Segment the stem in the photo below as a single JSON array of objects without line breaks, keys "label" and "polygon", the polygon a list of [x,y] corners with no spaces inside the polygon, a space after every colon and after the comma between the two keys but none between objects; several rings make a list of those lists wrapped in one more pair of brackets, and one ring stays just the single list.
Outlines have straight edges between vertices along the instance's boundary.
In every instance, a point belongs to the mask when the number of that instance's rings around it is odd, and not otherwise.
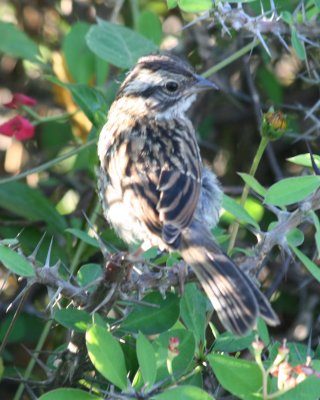
[{"label": "stem", "polygon": [[12,319],[7,330],[6,331],[4,337],[0,346],[0,355],[1,355],[6,346],[8,340],[16,322],[19,316],[23,306],[26,300],[30,290],[30,286],[29,288],[27,288],[21,299],[19,303]]},{"label": "stem", "polygon": [[[261,139],[257,152],[255,156],[251,167],[249,173],[252,176],[254,176],[256,172],[260,162],[263,154],[269,142],[269,138],[265,137],[261,137]],[[239,229],[239,223],[236,219],[231,226],[231,235],[228,249],[228,253],[233,249],[236,239],[237,234]],[[245,184],[242,194],[240,202],[241,207],[242,205],[243,207],[247,199],[249,192],[249,185]]]},{"label": "stem", "polygon": [[210,68],[201,75],[206,78],[212,75],[222,69],[226,66],[230,64],[247,53],[253,50],[260,42],[258,39],[254,39],[254,40],[231,55],[217,64]]},{"label": "stem", "polygon": [[[34,354],[39,354],[47,338],[53,323],[53,320],[49,320],[46,324],[42,332],[36,347],[34,351]],[[30,359],[30,361],[25,371],[25,373],[23,377],[24,382],[27,382],[36,363],[36,359],[35,357]],[[13,400],[20,400],[21,396],[23,395],[24,387],[25,383],[21,383],[18,388]]]},{"label": "stem", "polygon": [[61,122],[65,121],[69,118],[71,117],[76,113],[65,113],[58,115],[54,116],[46,117],[41,118],[34,122],[33,125],[36,126],[42,123],[50,122],[54,121],[55,122]]},{"label": "stem", "polygon": [[133,26],[134,30],[137,30],[138,21],[139,13],[139,5],[137,0],[129,0],[131,11],[133,22]]},{"label": "stem", "polygon": [[20,174],[6,178],[0,180],[0,184],[2,184],[10,182],[19,180],[26,177],[31,174],[36,173],[38,173],[48,169],[53,166],[70,157],[81,152],[91,146],[95,144],[96,144],[97,139],[95,138],[86,143],[54,159],[42,164],[41,165],[23,172]]},{"label": "stem", "polygon": [[[74,273],[78,265],[81,258],[83,252],[87,245],[84,241],[80,241],[75,252],[72,262],[70,266],[70,270],[72,274]],[[94,208],[89,219],[90,219],[91,225],[94,225],[96,221],[98,215],[98,211],[100,206],[100,202],[97,198],[96,204],[95,202]],[[88,222],[85,227],[90,228],[90,224]]]}]

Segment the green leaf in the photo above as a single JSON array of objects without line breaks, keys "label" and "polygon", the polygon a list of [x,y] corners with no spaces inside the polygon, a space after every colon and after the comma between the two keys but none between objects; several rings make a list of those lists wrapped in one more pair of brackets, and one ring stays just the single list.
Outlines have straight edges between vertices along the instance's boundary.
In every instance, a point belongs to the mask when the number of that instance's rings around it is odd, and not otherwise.
[{"label": "green leaf", "polygon": [[[63,87],[69,89],[72,95],[75,102],[85,114],[88,118],[93,124],[95,128],[99,128],[105,123],[107,118],[106,116],[107,114],[108,104],[104,95],[101,91],[97,89],[84,84],[70,84],[63,82],[56,78],[52,76],[47,76],[46,79],[52,83]],[[93,129],[90,131],[94,131]]]},{"label": "green leaf", "polygon": [[213,397],[203,390],[195,386],[186,385],[177,387],[168,390],[151,398],[153,400],[214,400]]},{"label": "green leaf", "polygon": [[315,235],[315,239],[317,247],[318,253],[318,258],[320,258],[320,221],[317,215],[313,210],[311,213],[311,214],[314,224],[314,225],[316,229]]},{"label": "green leaf", "polygon": [[99,244],[97,240],[89,235],[88,233],[75,228],[69,228],[65,230],[67,231],[66,232],[70,233],[74,236],[78,238],[82,241],[94,247],[95,247],[99,248]]},{"label": "green leaf", "polygon": [[39,62],[39,54],[37,45],[27,36],[14,25],[13,24],[0,21],[0,52],[19,58],[26,59],[33,62]]},{"label": "green leaf", "polygon": [[157,371],[156,366],[156,362],[155,353],[152,345],[146,337],[140,332],[138,335],[136,345],[137,356],[140,368],[144,383],[149,390],[153,385],[155,383]]},{"label": "green leaf", "polygon": [[[66,61],[68,69],[75,81],[79,83],[88,83],[92,77],[95,71],[95,59],[96,57],[89,49],[86,42],[85,37],[90,28],[89,24],[82,22],[76,22],[65,37],[63,41],[62,46]],[[79,54],[81,57],[81,62],[79,62]]]},{"label": "green leaf", "polygon": [[59,388],[61,389],[56,389],[46,393],[40,396],[38,400],[102,400],[102,397],[98,397],[86,392],[79,389],[69,388]]},{"label": "green leaf", "polygon": [[286,238],[289,244],[293,246],[300,246],[304,241],[304,236],[303,232],[299,229],[298,228],[294,228],[290,230],[286,236]]},{"label": "green leaf", "polygon": [[245,183],[252,189],[261,196],[264,197],[266,193],[266,189],[252,176],[246,173],[238,173]]},{"label": "green leaf", "polygon": [[121,324],[121,328],[128,331],[135,332],[141,331],[143,334],[150,335],[160,333],[165,331],[172,327],[178,319],[180,311],[179,306],[179,298],[172,293],[167,293],[164,299],[159,292],[152,292],[145,296],[142,301],[154,305],[154,307],[145,305],[134,305],[133,309]]},{"label": "green leaf", "polygon": [[55,311],[54,315],[54,319],[60,323],[63,326],[69,329],[80,331],[85,331],[92,322],[92,318],[90,314],[86,311],[73,308],[69,308],[67,309],[59,309]]},{"label": "green leaf", "polygon": [[[44,328],[45,320],[32,315],[22,312],[15,320],[12,329],[8,338],[8,343],[22,343],[26,344],[26,342],[30,343],[34,343],[38,341],[42,332]],[[13,313],[6,316],[1,319],[0,330],[0,343],[5,338],[13,319]]]},{"label": "green leaf", "polygon": [[293,23],[293,19],[292,14],[288,11],[285,11],[281,12],[281,17],[283,20],[284,21],[291,26]]},{"label": "green leaf", "polygon": [[48,226],[48,230],[55,233],[64,231],[67,227],[64,219],[56,210],[54,206],[38,189],[32,188],[20,182],[12,182],[0,185],[0,207],[8,210],[15,214],[32,221],[37,221],[46,222]]},{"label": "green leaf", "polygon": [[216,354],[210,354],[208,357],[210,364],[216,377],[222,386],[228,391],[241,399],[249,400],[249,396],[259,391],[262,386],[262,374],[257,364],[253,362],[224,355]]},{"label": "green leaf", "polygon": [[[77,273],[77,280],[80,286],[83,287],[89,285],[94,282],[99,278],[102,276],[102,269],[100,265],[98,264],[90,263],[82,266],[81,267]],[[87,288],[88,292],[92,293],[95,289],[97,285],[92,285]]]},{"label": "green leaf", "polygon": [[234,200],[228,196],[227,195],[223,195],[223,200],[222,205],[225,210],[230,213],[238,219],[239,221],[247,223],[254,226],[255,228],[259,229],[259,225],[257,223],[244,208],[240,205]]},{"label": "green leaf", "polygon": [[1,357],[0,359],[0,382],[1,380],[3,375],[4,369],[4,367],[3,362]]},{"label": "green leaf", "polygon": [[[157,383],[167,379],[172,373],[175,379],[177,379],[183,375],[188,369],[194,358],[195,348],[195,340],[193,334],[184,329],[175,329],[163,333],[152,343],[155,350],[157,367]],[[179,343],[177,347],[178,354],[173,355],[169,353],[169,344],[171,338],[178,338]],[[172,364],[172,371],[168,371],[168,361],[170,360]]]},{"label": "green leaf", "polygon": [[122,390],[126,390],[128,386],[127,379],[127,374],[124,355],[119,342],[114,338],[110,332],[98,325],[93,324],[86,332],[86,342],[89,358],[97,370],[108,380],[113,384]]},{"label": "green leaf", "polygon": [[192,332],[194,335],[197,343],[201,342],[203,345],[205,341],[206,315],[206,299],[201,291],[197,287],[196,283],[186,284],[186,286],[180,303],[181,317],[188,330]]},{"label": "green leaf", "polygon": [[279,105],[279,104],[283,103],[283,88],[273,72],[269,70],[266,66],[261,66],[257,71],[257,75],[259,84],[268,98],[270,102],[275,105]]},{"label": "green leaf", "polygon": [[104,96],[100,90],[93,88],[83,84],[64,84],[71,92],[73,99],[85,114],[95,127],[100,128],[106,121],[106,114],[108,107],[108,105]]},{"label": "green leaf", "polygon": [[252,332],[244,336],[236,336],[229,332],[225,332],[218,336],[218,337],[214,343],[213,347],[213,351],[225,352],[230,353],[241,351],[249,347],[254,340],[256,333]]},{"label": "green leaf", "polygon": [[[289,158],[287,158],[288,161],[302,166],[311,168],[313,167],[312,165],[310,153],[305,153]],[[318,168],[320,168],[320,156],[318,155],[313,155],[314,159],[315,162]]]},{"label": "green leaf", "polygon": [[153,41],[156,45],[160,45],[163,35],[161,22],[158,16],[154,13],[148,10],[140,12],[137,23],[137,31],[148,39]]},{"label": "green leaf", "polygon": [[270,344],[270,338],[267,325],[265,321],[260,317],[259,316],[258,321],[257,328],[259,336],[263,343],[267,346]]},{"label": "green leaf", "polygon": [[109,63],[123,69],[131,68],[141,56],[156,51],[158,48],[152,41],[148,40],[143,36],[136,32],[123,26],[104,21],[98,18],[97,20],[98,24],[91,27],[86,37],[87,43],[90,49],[97,55]]},{"label": "green leaf", "polygon": [[167,0],[167,5],[168,9],[172,9],[176,7],[177,7],[178,3],[178,0]]},{"label": "green leaf", "polygon": [[266,194],[265,199],[265,203],[272,204],[279,206],[284,206],[296,203],[301,201],[314,192],[320,187],[320,176],[305,176],[301,177],[296,177],[284,179],[276,183],[269,188]]},{"label": "green leaf", "polygon": [[0,245],[0,260],[4,265],[8,269],[12,272],[21,276],[30,277],[35,276],[35,272],[33,266],[22,256],[17,253],[11,249]]},{"label": "green leaf", "polygon": [[320,11],[320,0],[314,0],[314,2],[318,10]]},{"label": "green leaf", "polygon": [[198,1],[192,0],[178,0],[178,4],[181,9],[186,12],[201,12],[209,10],[213,7],[213,3],[212,0],[196,0]]},{"label": "green leaf", "polygon": [[304,42],[299,38],[297,31],[294,27],[291,27],[291,40],[292,46],[295,51],[297,55],[301,60],[305,60],[306,58],[306,54]]},{"label": "green leaf", "polygon": [[291,249],[295,254],[308,270],[314,277],[319,283],[320,281],[320,268],[311,260],[303,253],[297,248],[293,246],[290,246]]},{"label": "green leaf", "polygon": [[[86,36],[91,26],[89,24],[82,22],[76,22],[71,28],[69,32],[64,38],[62,46],[66,61],[68,70],[76,82],[79,83],[89,84],[91,80],[95,77],[96,84],[102,86],[105,82],[109,67],[107,63],[99,57],[96,56],[89,48],[86,41]],[[81,56],[81,62],[79,62],[79,53]]]}]

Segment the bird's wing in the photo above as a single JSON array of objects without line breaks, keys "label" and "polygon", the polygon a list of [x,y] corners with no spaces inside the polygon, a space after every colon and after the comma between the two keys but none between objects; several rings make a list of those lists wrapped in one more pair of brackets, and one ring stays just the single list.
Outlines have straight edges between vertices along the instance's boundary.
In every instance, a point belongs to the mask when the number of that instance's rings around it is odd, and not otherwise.
[{"label": "bird's wing", "polygon": [[201,172],[202,168],[201,163],[200,156],[196,156],[191,152],[187,143],[183,143],[180,150],[179,161],[173,158],[166,163],[161,170],[159,178],[158,189],[160,192],[160,197],[157,205],[157,209],[159,213],[159,219],[163,225],[162,230],[162,237],[165,242],[172,247],[178,249],[180,245],[180,241],[181,231],[189,225],[193,218],[199,199],[201,184]]}]

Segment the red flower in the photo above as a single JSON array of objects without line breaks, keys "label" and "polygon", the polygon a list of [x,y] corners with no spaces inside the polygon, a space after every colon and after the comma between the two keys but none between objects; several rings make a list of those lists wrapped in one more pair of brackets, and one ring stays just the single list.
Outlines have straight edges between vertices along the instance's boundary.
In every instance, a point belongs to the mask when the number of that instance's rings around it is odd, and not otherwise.
[{"label": "red flower", "polygon": [[0,125],[0,134],[11,137],[14,136],[16,139],[21,141],[33,138],[35,133],[35,128],[29,120],[19,115],[18,115],[4,123]]},{"label": "red flower", "polygon": [[37,103],[38,102],[34,99],[21,93],[17,93],[15,94],[14,94],[10,102],[3,104],[4,107],[11,109],[17,109],[20,105],[35,106]]}]

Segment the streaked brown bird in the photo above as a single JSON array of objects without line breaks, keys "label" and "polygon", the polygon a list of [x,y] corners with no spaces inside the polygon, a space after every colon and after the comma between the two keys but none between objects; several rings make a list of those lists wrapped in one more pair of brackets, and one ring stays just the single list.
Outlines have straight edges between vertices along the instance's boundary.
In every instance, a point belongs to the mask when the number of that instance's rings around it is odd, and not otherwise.
[{"label": "streaked brown bird", "polygon": [[99,175],[99,189],[105,216],[121,238],[128,243],[143,243],[143,249],[156,245],[161,249],[171,251],[179,251],[186,263],[190,265],[205,291],[225,328],[238,335],[242,335],[255,327],[258,315],[262,317],[271,325],[278,324],[278,319],[268,301],[254,284],[214,242],[210,229],[217,223],[221,200],[221,191],[215,175],[203,167],[193,125],[185,114],[199,91],[216,87],[213,83],[196,74],[190,66],[177,57],[166,55],[149,55],[139,59],[136,65],[128,75],[122,84],[108,114],[108,120],[101,132],[98,145],[98,152],[101,164]]}]

